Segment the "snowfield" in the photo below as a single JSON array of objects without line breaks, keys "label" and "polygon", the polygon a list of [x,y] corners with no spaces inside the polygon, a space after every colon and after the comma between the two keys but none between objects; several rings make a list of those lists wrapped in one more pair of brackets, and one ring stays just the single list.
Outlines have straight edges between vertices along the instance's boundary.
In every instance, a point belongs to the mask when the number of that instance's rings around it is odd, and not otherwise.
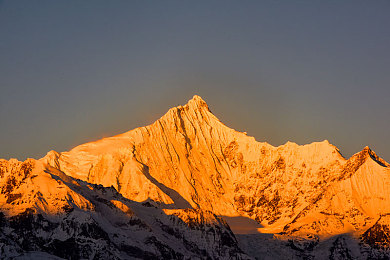
[{"label": "snowfield", "polygon": [[78,146],[67,152],[51,151],[41,160],[28,159],[24,162],[0,160],[0,258],[25,259],[219,259],[385,259],[390,257],[390,165],[366,147],[348,159],[343,157],[335,146],[325,141],[300,146],[291,142],[277,147],[264,143],[226,126],[213,115],[205,101],[197,95],[185,105],[173,108],[153,124],[118,135]]}]

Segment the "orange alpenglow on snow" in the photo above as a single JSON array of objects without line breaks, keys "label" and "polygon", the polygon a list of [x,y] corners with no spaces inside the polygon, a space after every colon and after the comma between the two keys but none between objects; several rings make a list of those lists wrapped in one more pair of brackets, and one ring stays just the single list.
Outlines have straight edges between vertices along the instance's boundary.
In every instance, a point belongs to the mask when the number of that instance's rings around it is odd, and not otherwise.
[{"label": "orange alpenglow on snow", "polygon": [[[328,239],[341,244],[335,237],[347,233],[349,241],[356,250],[361,242],[368,247],[373,243],[373,232],[380,227],[389,227],[389,222],[385,216],[390,213],[390,165],[378,156],[368,147],[348,159],[344,158],[336,147],[325,140],[305,145],[298,145],[292,142],[276,147],[264,142],[258,142],[254,138],[226,126],[213,115],[205,101],[200,96],[195,96],[185,105],[172,108],[163,116],[151,125],[135,129],[119,135],[80,145],[67,152],[58,153],[53,150],[40,160],[30,159],[23,163],[16,160],[0,161],[1,185],[3,191],[0,198],[1,208],[8,216],[14,216],[30,208],[39,213],[57,216],[66,213],[71,208],[77,208],[83,211],[96,211],[96,204],[78,191],[79,187],[89,187],[92,193],[95,189],[93,184],[114,188],[123,199],[110,198],[108,203],[130,218],[134,218],[136,209],[126,202],[139,203],[149,202],[152,207],[161,209],[166,215],[173,215],[188,225],[204,223],[227,226],[223,218],[229,223],[244,253],[256,255],[264,249],[251,249],[247,234],[271,233],[276,241],[284,241],[297,251],[316,255],[320,249],[312,250],[317,244]],[[347,248],[352,256],[363,256],[362,250],[356,251]],[[277,247],[274,243],[267,240],[268,246]],[[331,254],[331,246],[337,244],[329,244],[327,254]],[[374,256],[376,251],[363,251]],[[275,251],[270,257],[279,257]],[[382,246],[387,244],[381,240]]]}]

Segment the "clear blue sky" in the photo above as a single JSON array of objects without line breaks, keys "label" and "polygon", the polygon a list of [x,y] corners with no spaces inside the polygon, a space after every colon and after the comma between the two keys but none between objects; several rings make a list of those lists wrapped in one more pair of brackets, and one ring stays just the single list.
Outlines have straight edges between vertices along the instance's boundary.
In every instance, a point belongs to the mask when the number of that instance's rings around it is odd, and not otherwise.
[{"label": "clear blue sky", "polygon": [[280,145],[289,140],[302,144],[327,139],[340,148],[343,154],[348,157],[368,145],[386,160],[390,160],[390,1],[158,1],[0,1],[0,158],[40,158],[49,150],[63,151],[85,142],[120,133],[155,121],[171,107],[185,103],[195,94],[203,96],[216,116],[229,126],[253,136],[258,140]]}]

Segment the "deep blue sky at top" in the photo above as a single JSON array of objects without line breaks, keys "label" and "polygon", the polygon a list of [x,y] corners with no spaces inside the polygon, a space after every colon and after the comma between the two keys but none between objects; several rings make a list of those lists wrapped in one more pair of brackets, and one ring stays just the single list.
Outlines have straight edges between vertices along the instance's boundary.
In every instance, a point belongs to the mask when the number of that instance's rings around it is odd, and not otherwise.
[{"label": "deep blue sky at top", "polygon": [[171,107],[186,103],[195,93],[202,96],[209,105],[214,114],[230,127],[247,132],[258,140],[280,145],[289,140],[302,144],[327,139],[340,148],[343,154],[348,157],[368,145],[389,162],[390,154],[390,1],[157,1],[17,1],[0,1],[0,158],[16,157],[22,159],[28,157],[39,158],[51,149],[63,151],[85,142],[116,134],[151,123],[162,115]]}]

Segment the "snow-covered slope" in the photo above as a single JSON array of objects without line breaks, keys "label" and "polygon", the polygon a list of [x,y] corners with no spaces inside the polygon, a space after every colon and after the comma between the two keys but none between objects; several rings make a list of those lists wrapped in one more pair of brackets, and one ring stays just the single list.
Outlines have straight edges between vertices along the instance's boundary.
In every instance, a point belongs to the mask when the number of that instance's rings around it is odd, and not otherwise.
[{"label": "snow-covered slope", "polygon": [[[43,159],[70,175],[91,182],[114,187],[127,198],[142,201],[148,198],[167,204],[174,203],[176,207],[200,207],[222,215],[236,215],[237,211],[246,212],[261,222],[272,223],[285,218],[279,214],[275,216],[265,215],[261,209],[272,207],[272,205],[263,205],[259,208],[261,201],[247,201],[246,197],[261,197],[261,193],[270,189],[289,194],[280,204],[284,207],[292,203],[300,192],[312,197],[317,195],[308,185],[318,185],[332,178],[339,178],[340,170],[345,160],[338,152],[337,148],[331,145],[327,141],[301,146],[291,143],[276,148],[266,143],[256,142],[253,138],[225,126],[211,113],[206,103],[197,95],[185,105],[170,109],[165,115],[150,126],[142,127],[117,136],[78,146],[70,151],[59,154],[52,152]],[[298,201],[294,208],[304,208],[306,201]],[[305,191],[301,189],[301,182],[305,182]],[[274,198],[264,198],[269,201]],[[276,183],[275,178],[281,181]]]},{"label": "snow-covered slope", "polygon": [[[86,185],[97,184],[115,189],[123,198],[136,203],[150,203],[166,214],[173,215],[194,223],[203,223],[203,217],[184,216],[189,212],[200,212],[217,215],[229,222],[237,236],[241,247],[255,256],[278,258],[287,251],[295,258],[315,257],[320,258],[326,256],[334,259],[347,256],[358,257],[387,254],[388,239],[384,241],[379,249],[374,248],[372,242],[375,232],[387,232],[385,228],[374,228],[390,211],[390,165],[379,157],[367,147],[347,160],[327,140],[302,146],[289,142],[278,147],[262,142],[226,126],[213,115],[205,101],[197,95],[185,105],[173,108],[153,124],[135,129],[123,134],[78,146],[67,152],[59,153],[52,151],[39,161],[40,168],[49,178],[54,170],[83,181]],[[64,188],[61,195],[86,212],[96,204],[78,192],[73,194]],[[50,206],[37,203],[37,212],[55,212],[63,204],[53,199],[48,199]],[[18,213],[5,202],[3,206],[5,212]],[[17,190],[11,190],[11,200],[19,196]],[[2,183],[10,182],[7,178],[1,177]],[[49,187],[42,192],[51,192]],[[28,193],[35,193],[35,188]]]},{"label": "snow-covered slope", "polygon": [[24,162],[0,160],[1,185],[0,204],[0,258],[34,258],[38,259],[54,257],[69,259],[131,259],[135,258],[150,259],[181,259],[228,258],[249,259],[239,249],[234,235],[224,220],[210,212],[199,209],[162,209],[149,202],[139,203],[126,199],[113,188],[90,184],[68,176],[58,170],[34,160],[30,159]]}]

